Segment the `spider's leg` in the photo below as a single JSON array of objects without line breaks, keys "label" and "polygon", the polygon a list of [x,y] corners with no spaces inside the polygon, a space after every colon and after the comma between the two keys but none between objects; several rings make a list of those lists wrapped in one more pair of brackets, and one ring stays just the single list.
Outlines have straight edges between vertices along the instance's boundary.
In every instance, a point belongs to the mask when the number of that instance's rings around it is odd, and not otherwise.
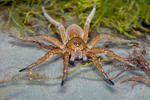
[{"label": "spider's leg", "polygon": [[39,47],[43,49],[50,50],[54,49],[58,49],[59,48],[52,45],[48,45],[42,42],[34,41],[26,41],[24,42],[35,44]]},{"label": "spider's leg", "polygon": [[87,46],[89,47],[87,48],[91,48],[98,42],[102,39],[107,39],[118,42],[119,43],[129,43],[133,41],[129,40],[126,40],[113,37],[109,35],[100,35],[98,36],[97,36],[92,40],[89,42]]},{"label": "spider's leg", "polygon": [[30,42],[39,46],[39,47],[47,50],[57,49],[59,48],[52,45],[46,45],[45,43],[36,41],[28,41]]},{"label": "spider's leg", "polygon": [[63,86],[65,78],[67,77],[68,67],[69,57],[69,53],[67,51],[64,55],[64,68],[63,75],[62,79],[61,86]]},{"label": "spider's leg", "polygon": [[137,67],[125,59],[117,55],[111,51],[109,50],[107,50],[103,48],[92,48],[91,51],[95,53],[105,53],[109,55],[110,56],[111,56],[116,59],[122,62],[127,63],[127,64],[136,68]]},{"label": "spider's leg", "polygon": [[18,37],[20,36],[14,37],[23,41],[28,41],[41,40],[47,40],[52,43],[58,47],[60,47],[62,50],[64,48],[63,44],[57,39],[53,37],[47,36],[43,36],[45,35],[41,36],[29,37],[23,37],[25,38],[21,37]]},{"label": "spider's leg", "polygon": [[88,55],[87,56],[91,57],[95,63],[97,68],[98,68],[98,69],[102,74],[106,80],[107,81],[113,85],[115,84],[112,82],[104,71],[100,64],[99,63],[99,62],[95,54],[91,52],[90,52],[86,54]]},{"label": "spider's leg", "polygon": [[42,12],[43,10],[44,15],[50,23],[52,23],[57,29],[58,27],[58,29],[60,32],[61,38],[64,44],[68,43],[67,42],[66,34],[65,33],[65,29],[63,25],[55,20],[50,16],[47,14],[44,7],[42,7]]},{"label": "spider's leg", "polygon": [[89,28],[90,26],[90,23],[95,13],[96,9],[96,2],[94,2],[94,4],[93,8],[91,12],[87,18],[87,19],[84,25],[84,35],[83,39],[86,43],[87,41]]},{"label": "spider's leg", "polygon": [[56,49],[52,50],[48,52],[42,57],[35,62],[28,66],[18,71],[20,72],[31,69],[36,66],[38,65],[47,59],[50,55],[55,54],[62,54],[63,52],[63,50],[61,49]]}]

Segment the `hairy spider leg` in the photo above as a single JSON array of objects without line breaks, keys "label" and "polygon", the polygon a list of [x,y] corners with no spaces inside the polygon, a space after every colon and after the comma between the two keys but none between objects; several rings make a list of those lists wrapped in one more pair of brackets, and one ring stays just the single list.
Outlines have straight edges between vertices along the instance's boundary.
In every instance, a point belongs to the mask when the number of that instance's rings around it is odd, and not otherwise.
[{"label": "hairy spider leg", "polygon": [[34,41],[27,41],[30,43],[36,44],[37,45],[41,48],[48,50],[58,49],[58,47],[52,45],[48,45],[42,42]]},{"label": "hairy spider leg", "polygon": [[42,57],[35,62],[28,66],[18,71],[20,72],[31,69],[36,66],[38,65],[47,59],[50,55],[55,54],[61,54],[65,52],[61,49],[55,49],[53,50],[52,50],[48,52]]},{"label": "hairy spider leg", "polygon": [[53,37],[47,36],[36,36],[34,37],[23,37],[25,38],[21,37],[17,37],[15,38],[19,39],[23,41],[27,41],[40,40],[47,40],[52,43],[58,47],[62,49],[64,48],[64,45],[57,39]]},{"label": "hairy spider leg", "polygon": [[87,42],[89,27],[90,29],[90,23],[92,19],[94,16],[96,9],[96,2],[94,2],[94,4],[93,8],[91,12],[87,18],[86,22],[85,22],[83,30],[84,30],[84,35],[83,39],[85,43]]},{"label": "hairy spider leg", "polygon": [[63,23],[60,23],[55,20],[49,15],[47,14],[44,7],[42,7],[42,11],[44,14],[44,15],[50,23],[54,25],[59,31],[61,36],[61,38],[64,44],[66,44],[68,40],[67,41],[67,37],[65,33],[65,29],[63,25],[61,24]]},{"label": "hairy spider leg", "polygon": [[109,55],[110,56],[111,56],[116,59],[127,64],[136,68],[136,66],[129,62],[125,59],[117,55],[111,51],[109,50],[107,50],[103,48],[93,48],[90,50],[94,53],[105,53]]},{"label": "hairy spider leg", "polygon": [[50,50],[55,49],[57,49],[60,48],[52,45],[48,45],[43,42],[35,41],[26,41],[24,42],[35,44],[39,47],[43,49]]},{"label": "hairy spider leg", "polygon": [[103,69],[99,63],[98,59],[94,53],[90,52],[86,54],[90,57],[91,57],[96,65],[96,66],[98,69],[102,74],[106,80],[107,81],[111,84],[114,85],[114,82],[110,80],[106,73],[105,73]]},{"label": "hairy spider leg", "polygon": [[133,41],[128,40],[120,39],[113,37],[109,35],[100,35],[98,36],[97,36],[92,40],[89,42],[87,46],[89,47],[87,48],[91,48],[90,49],[94,47],[94,45],[102,39],[107,39],[118,42],[119,43],[129,43]]},{"label": "hairy spider leg", "polygon": [[69,58],[69,54],[70,53],[66,52],[64,54],[64,68],[63,75],[62,79],[61,86],[63,86],[65,78],[67,77],[68,69]]}]

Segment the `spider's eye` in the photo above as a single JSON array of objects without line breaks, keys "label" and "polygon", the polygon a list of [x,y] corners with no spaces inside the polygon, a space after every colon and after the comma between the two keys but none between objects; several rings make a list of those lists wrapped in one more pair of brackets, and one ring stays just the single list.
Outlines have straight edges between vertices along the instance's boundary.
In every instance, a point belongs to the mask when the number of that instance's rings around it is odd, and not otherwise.
[{"label": "spider's eye", "polygon": [[78,47],[82,44],[79,42],[74,42],[74,44],[77,48]]}]

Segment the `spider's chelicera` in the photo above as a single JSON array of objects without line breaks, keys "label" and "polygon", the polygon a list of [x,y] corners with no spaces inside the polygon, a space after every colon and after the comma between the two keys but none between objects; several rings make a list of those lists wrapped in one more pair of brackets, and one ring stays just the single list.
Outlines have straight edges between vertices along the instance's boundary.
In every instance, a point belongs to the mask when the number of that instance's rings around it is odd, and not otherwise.
[{"label": "spider's chelicera", "polygon": [[104,38],[108,38],[113,40],[114,39],[110,36],[104,35],[100,35],[96,37],[88,43],[87,44],[88,36],[88,31],[90,27],[90,23],[95,13],[96,9],[96,4],[95,2],[93,8],[86,21],[83,29],[79,26],[77,24],[73,24],[67,27],[66,31],[63,25],[55,20],[50,16],[47,14],[43,6],[42,8],[42,12],[43,10],[44,15],[50,23],[54,25],[59,31],[61,36],[62,42],[57,39],[53,37],[47,36],[39,36],[23,38],[21,37],[16,37],[19,38],[21,40],[29,41],[42,40],[47,40],[55,45],[58,48],[49,49],[48,47],[49,50],[45,55],[32,64],[18,71],[20,72],[31,69],[46,60],[50,55],[57,54],[64,54],[64,68],[62,80],[61,84],[62,86],[66,77],[67,77],[68,65],[69,60],[72,61],[73,61],[76,59],[83,59],[83,61],[86,61],[88,57],[92,59],[96,65],[101,74],[103,75],[106,80],[112,84],[114,84],[109,78],[99,63],[97,56],[96,58],[96,53],[105,53],[113,57],[118,60],[128,64],[132,66],[135,66],[129,62],[125,59],[115,54],[111,51],[103,48],[94,47],[95,44],[99,41]]}]

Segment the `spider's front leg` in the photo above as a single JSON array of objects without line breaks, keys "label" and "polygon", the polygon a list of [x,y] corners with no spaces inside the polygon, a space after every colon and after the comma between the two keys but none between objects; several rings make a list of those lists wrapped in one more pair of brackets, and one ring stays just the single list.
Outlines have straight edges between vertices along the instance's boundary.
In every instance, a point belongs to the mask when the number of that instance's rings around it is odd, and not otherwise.
[{"label": "spider's front leg", "polygon": [[64,68],[63,75],[62,79],[61,86],[63,86],[65,78],[67,77],[68,69],[69,58],[69,54],[70,53],[66,52],[64,54]]},{"label": "spider's front leg", "polygon": [[65,29],[63,25],[59,22],[55,20],[50,16],[47,14],[44,7],[42,7],[42,11],[44,14],[44,15],[50,23],[54,25],[60,32],[61,38],[64,44],[66,44],[68,40],[67,41],[67,37],[65,33]]},{"label": "spider's front leg", "polygon": [[107,50],[103,48],[92,48],[91,51],[95,53],[105,53],[109,55],[110,56],[111,56],[116,59],[127,64],[136,68],[137,67],[125,59],[117,55],[111,51],[109,50]]},{"label": "spider's front leg", "polygon": [[102,74],[106,80],[107,81],[111,84],[114,85],[114,82],[112,82],[104,71],[100,64],[99,63],[98,59],[94,53],[92,52],[88,52],[87,55],[88,56],[93,59],[94,63],[95,61],[96,66],[98,69]]},{"label": "spider's front leg", "polygon": [[48,52],[42,57],[35,62],[28,66],[18,71],[21,72],[27,70],[29,70],[38,65],[47,59],[50,55],[55,54],[61,54],[65,51],[61,49],[55,49],[53,50],[52,50]]},{"label": "spider's front leg", "polygon": [[93,8],[91,12],[87,18],[86,22],[85,22],[83,30],[84,30],[84,35],[83,39],[86,44],[88,37],[88,32],[90,27],[90,23],[92,19],[94,16],[96,9],[96,2],[94,2],[94,4]]}]

